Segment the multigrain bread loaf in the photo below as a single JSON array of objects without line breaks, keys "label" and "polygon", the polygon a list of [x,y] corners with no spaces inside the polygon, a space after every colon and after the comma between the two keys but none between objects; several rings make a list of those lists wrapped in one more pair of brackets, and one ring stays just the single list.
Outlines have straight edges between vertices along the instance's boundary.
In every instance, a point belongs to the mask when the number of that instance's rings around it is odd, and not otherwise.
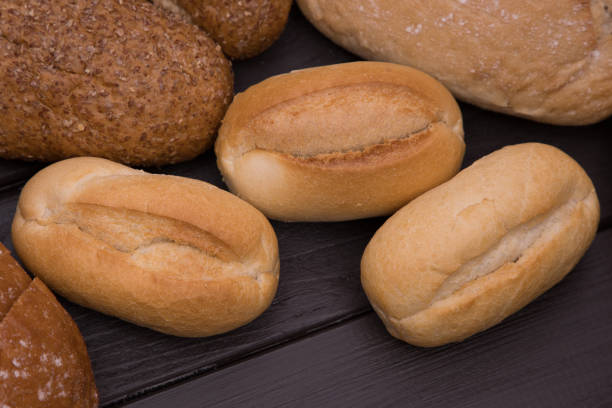
[{"label": "multigrain bread loaf", "polygon": [[270,78],[237,95],[224,118],[215,147],[219,167],[229,188],[271,218],[289,221],[334,221],[368,217],[391,213],[419,194],[449,179],[458,171],[465,151],[461,114],[455,101],[444,87],[426,74],[404,66],[386,63],[356,62],[301,70]]},{"label": "multigrain bread loaf", "polygon": [[21,194],[13,224],[12,237],[17,252],[27,268],[60,294],[77,303],[162,332],[180,336],[208,336],[228,331],[252,321],[270,305],[278,284],[279,263],[276,236],[267,219],[249,204],[207,183],[181,177],[150,174],[102,159],[92,158],[75,158],[56,163],[37,173],[26,185]]},{"label": "multigrain bread loaf", "polygon": [[407,0],[297,0],[301,10],[319,30],[338,44],[367,59],[382,60],[409,65],[428,73],[442,82],[459,98],[485,108],[544,122],[565,125],[580,125],[596,122],[612,115],[612,0],[544,0],[538,1],[516,0],[439,0],[429,1]]},{"label": "multigrain bread loaf", "polygon": [[595,190],[588,176],[574,160],[554,147],[540,144],[523,144],[504,148],[477,161],[452,179],[412,201],[385,222],[369,243],[362,258],[361,271],[362,284],[373,307],[393,336],[418,346],[436,346],[461,340],[496,324],[525,305],[557,283],[574,267],[594,238],[599,220],[599,206]]},{"label": "multigrain bread loaf", "polygon": [[138,165],[158,165],[186,160],[196,156],[209,146],[233,93],[231,66],[217,45],[195,26],[169,17],[153,5],[144,0],[102,0],[93,2],[88,0],[2,0],[0,4],[0,157],[49,161],[75,156],[92,155]]},{"label": "multigrain bread loaf", "polygon": [[186,18],[204,29],[215,41],[219,43],[226,54],[235,59],[243,59],[252,57],[262,52],[278,39],[286,24],[291,6],[293,0],[153,0],[153,2]]},{"label": "multigrain bread loaf", "polygon": [[88,408],[97,407],[98,397],[86,348],[78,329],[71,318],[43,283],[38,279],[31,280],[10,255],[7,249],[0,242],[0,407],[55,408]]}]

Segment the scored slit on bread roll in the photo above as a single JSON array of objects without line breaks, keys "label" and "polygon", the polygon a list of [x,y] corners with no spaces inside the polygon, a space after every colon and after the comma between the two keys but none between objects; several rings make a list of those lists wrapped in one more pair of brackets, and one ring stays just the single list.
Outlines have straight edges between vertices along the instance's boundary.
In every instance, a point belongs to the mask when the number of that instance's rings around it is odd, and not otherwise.
[{"label": "scored slit on bread roll", "polygon": [[273,77],[253,86],[235,97],[223,121],[215,147],[218,165],[229,188],[271,218],[288,221],[336,221],[376,216],[390,213],[425,191],[449,179],[458,171],[465,151],[461,113],[451,94],[439,83],[424,73],[400,65],[372,62],[356,62],[307,69]]},{"label": "scored slit on bread roll", "polygon": [[599,220],[599,204],[592,182],[581,167],[567,155],[553,146],[531,143],[503,148],[477,161],[449,181],[415,199],[392,216],[376,233],[364,252],[361,267],[362,285],[373,307],[393,336],[418,346],[435,346],[461,340],[498,323],[527,304],[561,280],[580,259],[594,238]]},{"label": "scored slit on bread roll", "polygon": [[78,158],[59,162],[40,171],[25,186],[20,197],[12,229],[13,241],[18,254],[28,269],[59,293],[77,303],[146,327],[178,336],[208,336],[228,331],[252,321],[270,305],[278,284],[279,262],[276,236],[267,219],[253,207],[236,197],[205,182],[174,176],[150,174],[102,159]]}]

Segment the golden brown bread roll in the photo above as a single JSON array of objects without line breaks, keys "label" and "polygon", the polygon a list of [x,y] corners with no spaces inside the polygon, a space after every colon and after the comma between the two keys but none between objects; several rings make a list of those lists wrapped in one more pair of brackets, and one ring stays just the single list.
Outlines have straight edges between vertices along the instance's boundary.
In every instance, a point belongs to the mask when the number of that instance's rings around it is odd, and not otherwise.
[{"label": "golden brown bread roll", "polygon": [[230,64],[219,48],[208,36],[192,25],[168,17],[156,7],[144,0],[104,0],[93,2],[86,0],[33,0],[29,1],[3,0],[0,4],[0,158],[52,161],[73,156],[92,155],[138,165],[158,165],[186,160],[194,157],[210,146],[220,121],[231,99],[233,82]]},{"label": "golden brown bread roll", "polygon": [[279,262],[276,236],[267,219],[253,207],[236,197],[205,182],[174,176],[148,174],[107,160],[94,158],[75,158],[56,163],[37,173],[25,186],[21,194],[13,224],[12,235],[15,248],[27,268],[60,294],[77,303],[140,325],[173,335],[195,337],[222,333],[246,324],[258,316],[270,305],[278,284]]},{"label": "golden brown bread roll", "polygon": [[276,41],[281,34],[286,24],[291,6],[293,0],[152,0],[157,4],[187,18],[204,29],[216,42],[220,44],[225,54],[235,59],[243,59],[252,57],[261,53]]},{"label": "golden brown bread roll", "polygon": [[596,122],[612,115],[612,0],[542,0],[538,1],[516,0],[439,0],[429,1],[407,0],[297,0],[301,10],[316,27],[333,41],[364,58],[405,64],[424,71],[441,81],[459,98],[485,108],[548,123],[567,125],[580,125]]},{"label": "golden brown bread roll", "polygon": [[[97,407],[98,397],[86,348],[78,329],[72,319],[42,282],[38,278],[31,281],[27,275],[10,256],[8,251],[0,242],[0,315],[0,406],[18,408],[22,407],[35,408],[88,408]],[[12,300],[9,305],[10,310],[3,307],[9,296]]]},{"label": "golden brown bread roll", "polygon": [[215,147],[219,167],[229,188],[258,208],[270,218],[292,221],[334,221],[368,217],[390,213],[425,191],[449,179],[458,171],[465,150],[461,114],[455,100],[443,86],[427,75],[413,69],[395,64],[368,62],[356,62],[295,71],[267,79],[236,96],[223,121]]},{"label": "golden brown bread roll", "polygon": [[482,158],[450,180],[412,201],[385,222],[369,243],[362,258],[361,271],[362,284],[373,307],[393,336],[418,346],[436,346],[461,340],[496,324],[525,305],[557,283],[574,267],[594,238],[599,220],[599,204],[592,182],[581,167],[571,158],[552,146],[531,143],[507,147]]}]

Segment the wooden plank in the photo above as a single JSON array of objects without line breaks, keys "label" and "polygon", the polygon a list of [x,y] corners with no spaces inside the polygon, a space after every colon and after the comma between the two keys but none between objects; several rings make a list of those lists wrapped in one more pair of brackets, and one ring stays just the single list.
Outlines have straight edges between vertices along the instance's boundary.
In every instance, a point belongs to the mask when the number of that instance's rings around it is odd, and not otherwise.
[{"label": "wooden plank", "polygon": [[298,341],[126,405],[130,408],[270,406],[363,407],[396,406],[423,407],[554,407],[609,406],[612,402],[612,321],[609,317],[612,309],[612,256],[609,250],[612,245],[612,229],[600,234],[584,258],[565,280],[522,310],[499,325],[461,343],[430,349],[417,348],[392,338],[375,315],[371,313]]}]

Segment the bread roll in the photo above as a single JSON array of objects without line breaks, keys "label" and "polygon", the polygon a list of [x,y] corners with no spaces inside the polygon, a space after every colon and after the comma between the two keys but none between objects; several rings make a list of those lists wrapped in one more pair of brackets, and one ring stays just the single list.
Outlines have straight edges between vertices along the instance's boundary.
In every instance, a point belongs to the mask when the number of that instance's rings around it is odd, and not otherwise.
[{"label": "bread roll", "polygon": [[385,222],[369,243],[362,258],[361,269],[362,285],[374,309],[393,336],[418,346],[436,346],[461,340],[498,323],[527,304],[561,280],[574,266],[583,255],[595,236],[599,219],[599,204],[592,182],[582,169],[573,159],[554,147],[540,144],[522,144],[501,149],[479,160],[452,179],[412,201]]},{"label": "bread roll", "polygon": [[0,158],[53,161],[73,156],[92,155],[137,165],[158,165],[186,160],[195,157],[211,145],[219,123],[232,97],[233,82],[230,64],[219,48],[208,36],[192,25],[169,17],[145,0],[105,0],[93,2],[86,0],[38,0],[34,1],[4,0],[0,2]]},{"label": "bread roll", "polygon": [[77,303],[149,328],[173,335],[195,337],[213,335],[231,330],[249,322],[261,314],[270,304],[277,288],[279,267],[278,250],[275,233],[264,216],[242,200],[205,182],[180,177],[150,174],[102,159],[92,158],[77,158],[59,162],[40,171],[26,184],[21,194],[13,224],[12,237],[17,252],[27,268],[60,294]]},{"label": "bread roll", "polygon": [[252,57],[261,53],[276,41],[282,32],[287,21],[292,2],[291,0],[250,0],[246,1],[228,0],[152,0],[157,4],[189,19],[199,26],[220,44],[225,54],[235,59],[243,59]]},{"label": "bread roll", "polygon": [[409,65],[428,73],[446,85],[458,98],[485,108],[548,123],[564,125],[582,125],[596,122],[612,115],[612,0],[495,0],[437,0],[429,1],[407,0],[297,0],[301,10],[318,29],[336,43],[367,59],[382,60]]},{"label": "bread roll", "polygon": [[458,171],[465,151],[461,114],[455,101],[445,88],[430,77],[411,68],[387,63],[357,62],[301,70],[270,78],[237,95],[224,118],[215,147],[219,166],[225,181],[231,190],[254,205],[271,218],[289,221],[335,221],[369,217],[391,213],[419,194],[449,179]]},{"label": "bread roll", "polygon": [[[0,242],[0,407],[23,407],[34,408],[43,407],[90,408],[97,407],[98,397],[86,348],[78,329],[68,314],[42,282],[38,279],[31,280],[12,258],[6,248]],[[10,310],[2,306],[9,304]],[[11,302],[3,303],[10,298]]]}]

